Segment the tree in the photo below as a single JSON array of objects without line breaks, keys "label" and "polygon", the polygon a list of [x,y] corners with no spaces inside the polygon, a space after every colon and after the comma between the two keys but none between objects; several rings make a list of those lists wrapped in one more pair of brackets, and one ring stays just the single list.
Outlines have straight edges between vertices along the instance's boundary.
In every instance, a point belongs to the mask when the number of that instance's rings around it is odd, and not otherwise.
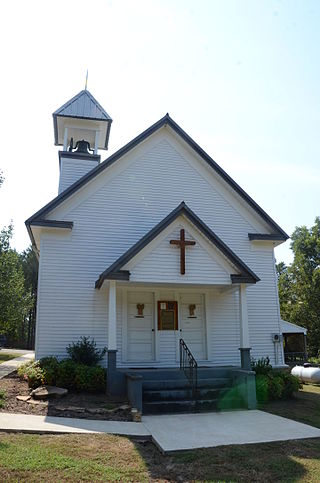
[{"label": "tree", "polygon": [[299,325],[305,326],[308,330],[308,347],[310,355],[317,355],[320,348],[320,217],[317,217],[314,224],[310,229],[305,226],[297,227],[292,235],[291,248],[294,254],[294,260],[290,267],[286,267],[283,263],[277,264],[277,270],[279,279],[279,294],[281,313],[283,318]]},{"label": "tree", "polygon": [[[10,343],[20,346],[30,348],[33,346],[35,329],[37,278],[37,261],[31,249],[27,249],[20,256],[15,250],[11,248],[10,244],[13,232],[13,226],[12,223],[7,227],[2,228],[0,232],[0,334],[5,334]],[[2,172],[0,170],[0,188],[4,180]]]},{"label": "tree", "polygon": [[10,247],[10,240],[12,236],[12,224],[7,228],[3,228],[0,233],[0,333],[8,335],[9,340],[16,340],[20,338],[20,330],[22,322],[30,307],[31,300],[29,295],[25,290],[23,269],[18,253]]},{"label": "tree", "polygon": [[25,282],[25,289],[30,298],[30,307],[28,313],[25,318],[24,322],[25,338],[27,348],[34,348],[36,317],[37,295],[38,269],[38,261],[35,253],[30,246],[28,249],[24,250],[20,256],[21,261],[24,274]]}]

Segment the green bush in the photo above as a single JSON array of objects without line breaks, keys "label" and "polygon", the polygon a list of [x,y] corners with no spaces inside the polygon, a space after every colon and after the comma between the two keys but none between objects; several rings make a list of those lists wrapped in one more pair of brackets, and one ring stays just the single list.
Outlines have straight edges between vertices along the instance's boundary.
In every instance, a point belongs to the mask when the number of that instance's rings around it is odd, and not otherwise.
[{"label": "green bush", "polygon": [[269,400],[268,377],[264,375],[257,375],[256,378],[256,395],[258,403],[264,403],[268,401]]},{"label": "green bush", "polygon": [[105,369],[99,366],[89,366],[82,364],[78,364],[70,359],[64,359],[58,365],[58,370],[56,378],[56,384],[59,386],[77,391],[98,392],[104,392],[106,388],[106,373]]},{"label": "green bush", "polygon": [[66,388],[71,389],[75,388],[75,381],[76,363],[70,359],[66,359],[59,362],[58,369],[56,377],[56,382],[57,386],[63,387]]},{"label": "green bush", "polygon": [[273,370],[266,375],[256,375],[256,389],[257,401],[260,403],[265,403],[271,400],[288,399],[292,397],[294,393],[298,391],[300,387],[300,383],[298,378],[286,372],[278,372]]},{"label": "green bush", "polygon": [[253,359],[251,360],[252,368],[256,373],[256,389],[257,401],[260,403],[264,403],[270,400],[287,399],[292,397],[294,392],[298,391],[301,386],[298,378],[285,371],[274,371],[270,362],[270,360],[268,357],[262,358],[257,361]]},{"label": "green bush", "polygon": [[287,372],[281,372],[281,377],[283,381],[284,385],[282,396],[282,399],[287,399],[292,397],[294,392],[297,392],[302,386],[302,385],[297,377]]},{"label": "green bush", "polygon": [[50,385],[56,385],[56,380],[58,372],[59,364],[57,358],[52,356],[53,357],[47,357],[40,359],[39,364],[44,373],[44,380],[45,384]]},{"label": "green bush", "polygon": [[268,395],[270,400],[275,400],[282,399],[284,388],[284,382],[282,378],[280,373],[269,373],[267,377],[268,377]]},{"label": "green bush", "polygon": [[252,370],[256,372],[257,375],[267,375],[272,369],[272,364],[271,366],[269,357],[263,358],[263,357],[257,360],[253,358],[251,358],[251,364]]},{"label": "green bush", "polygon": [[82,336],[79,341],[75,343],[69,344],[66,350],[72,360],[76,363],[83,364],[89,366],[96,366],[102,359],[106,353],[107,349],[106,347],[100,350],[97,349],[94,339],[90,340],[90,337]]},{"label": "green bush", "polygon": [[106,370],[99,366],[91,366],[77,363],[70,359],[66,359],[59,361],[54,357],[47,357],[35,362],[32,361],[22,365],[18,369],[18,375],[28,381],[29,387],[33,389],[41,385],[55,385],[66,388],[70,390],[93,392],[104,392],[106,389]]},{"label": "green bush", "polygon": [[93,366],[86,366],[81,364],[77,364],[75,371],[75,388],[77,391],[100,392],[105,391],[106,387],[106,376],[105,369],[99,366],[91,367]]}]

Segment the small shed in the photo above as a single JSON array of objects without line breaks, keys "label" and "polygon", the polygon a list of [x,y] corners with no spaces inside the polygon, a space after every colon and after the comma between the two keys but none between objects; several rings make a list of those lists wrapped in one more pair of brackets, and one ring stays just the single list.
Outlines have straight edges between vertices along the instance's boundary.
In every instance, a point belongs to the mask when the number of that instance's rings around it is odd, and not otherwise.
[{"label": "small shed", "polygon": [[307,354],[307,348],[306,341],[307,329],[287,321],[281,320],[281,328],[283,339],[285,363],[291,365],[291,364],[302,363],[306,362],[308,357]]}]

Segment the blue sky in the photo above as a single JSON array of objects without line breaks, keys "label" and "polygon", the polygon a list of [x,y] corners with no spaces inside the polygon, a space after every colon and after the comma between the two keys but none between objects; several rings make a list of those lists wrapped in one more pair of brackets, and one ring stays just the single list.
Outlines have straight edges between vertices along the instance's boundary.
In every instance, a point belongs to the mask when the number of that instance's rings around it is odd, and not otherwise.
[{"label": "blue sky", "polygon": [[[319,142],[320,99],[319,95],[320,75],[320,2],[307,0],[295,1],[162,0],[68,1],[43,2],[33,1],[5,2],[1,7],[3,26],[0,37],[3,48],[1,72],[2,99],[1,108],[2,155],[0,165],[6,180],[0,191],[0,227],[12,220],[15,227],[14,246],[21,251],[29,242],[23,221],[57,194],[58,180],[58,161],[57,148],[53,146],[52,112],[84,87],[86,69],[89,69],[88,88],[114,120],[110,140],[110,151],[102,155],[103,159],[168,112],[289,234],[299,225],[311,226],[319,212],[320,191]],[[288,242],[275,250],[277,260],[292,261]]]}]

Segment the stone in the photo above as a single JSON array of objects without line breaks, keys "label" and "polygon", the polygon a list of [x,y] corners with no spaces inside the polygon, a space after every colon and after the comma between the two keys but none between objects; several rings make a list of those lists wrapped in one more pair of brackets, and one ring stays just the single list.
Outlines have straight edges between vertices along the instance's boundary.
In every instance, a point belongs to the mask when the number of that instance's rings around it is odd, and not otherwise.
[{"label": "stone", "polygon": [[130,408],[130,406],[126,404],[120,406],[116,409],[120,410],[124,410],[123,411],[131,409]]},{"label": "stone", "polygon": [[85,408],[81,407],[71,406],[55,406],[55,410],[56,409],[60,411],[67,411],[83,413],[85,412]]},{"label": "stone", "polygon": [[109,410],[102,408],[87,408],[87,412],[88,412],[92,414],[104,414],[108,412],[109,412]]},{"label": "stone", "polygon": [[52,397],[61,397],[67,394],[68,390],[66,389],[48,385],[46,386],[41,386],[35,389],[31,392],[31,396],[35,399],[45,400]]},{"label": "stone", "polygon": [[27,402],[30,398],[31,400],[31,396],[29,395],[25,396],[16,396],[16,399],[20,401]]},{"label": "stone", "polygon": [[141,414],[137,409],[133,408],[132,407],[131,414],[133,422],[141,422],[142,418],[141,419]]},{"label": "stone", "polygon": [[37,405],[45,407],[48,406],[48,401],[44,401],[32,399],[29,399],[27,402],[28,404]]}]

